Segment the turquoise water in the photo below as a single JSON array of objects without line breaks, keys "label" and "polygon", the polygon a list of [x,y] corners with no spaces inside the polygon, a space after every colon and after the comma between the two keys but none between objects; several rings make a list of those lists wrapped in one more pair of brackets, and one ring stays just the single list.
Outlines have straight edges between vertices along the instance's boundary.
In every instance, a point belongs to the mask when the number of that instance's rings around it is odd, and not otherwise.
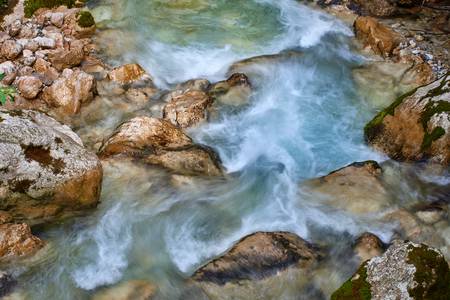
[{"label": "turquoise water", "polygon": [[[105,14],[114,18],[103,20],[103,27],[130,33],[131,47],[122,49],[124,60],[136,60],[148,70],[160,88],[169,88],[175,84],[193,78],[206,78],[212,81],[225,79],[232,63],[245,58],[289,50],[300,54],[244,66],[240,71],[248,74],[254,88],[249,104],[238,108],[223,107],[217,119],[188,132],[197,141],[211,146],[218,152],[229,175],[227,179],[198,180],[192,187],[173,188],[169,173],[152,167],[125,162],[105,164],[102,202],[95,211],[53,227],[40,229],[39,235],[50,242],[49,254],[28,269],[17,269],[15,274],[21,274],[20,286],[29,299],[86,299],[103,287],[132,279],[146,279],[157,285],[160,299],[199,299],[198,293],[186,294],[186,280],[198,267],[224,252],[236,241],[247,234],[261,230],[287,230],[318,244],[326,245],[335,256],[324,263],[325,275],[317,274],[312,284],[321,292],[311,296],[299,287],[292,287],[301,299],[325,299],[358,265],[350,251],[352,238],[368,229],[386,240],[391,236],[392,227],[362,217],[315,205],[314,199],[303,197],[298,184],[307,179],[318,177],[353,162],[374,159],[382,162],[386,158],[375,153],[364,144],[362,129],[377,109],[360,97],[352,77],[352,69],[364,63],[364,59],[351,49],[352,30],[334,18],[290,0],[216,1],[199,0],[187,1],[133,1],[117,2],[112,8],[116,12]],[[100,1],[89,4],[93,10],[105,3]],[[279,294],[279,299],[292,299],[292,294]],[[327,280],[327,286],[319,283]]]}]

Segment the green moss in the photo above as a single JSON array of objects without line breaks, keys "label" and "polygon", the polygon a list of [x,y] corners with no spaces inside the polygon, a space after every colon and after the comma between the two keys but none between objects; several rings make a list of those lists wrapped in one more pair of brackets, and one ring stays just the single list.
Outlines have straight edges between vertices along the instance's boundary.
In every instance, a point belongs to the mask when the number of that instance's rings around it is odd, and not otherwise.
[{"label": "green moss", "polygon": [[75,4],[76,0],[25,0],[24,5],[24,9],[25,15],[28,19],[29,18],[34,14],[34,12],[41,8],[52,8],[57,7],[63,5],[67,6],[68,8],[72,8]]},{"label": "green moss", "polygon": [[366,281],[367,277],[367,273],[366,264],[368,263],[363,263],[360,267],[356,273],[349,279],[336,291],[331,295],[331,300],[371,300],[371,288],[370,284]]},{"label": "green moss", "polygon": [[95,21],[92,15],[89,11],[80,11],[77,15],[77,22],[79,26],[83,28],[87,28],[92,26],[95,25]]},{"label": "green moss", "polygon": [[424,245],[417,247],[409,246],[408,263],[414,265],[416,269],[414,276],[414,281],[418,283],[414,288],[408,290],[410,296],[414,299],[430,299],[439,300],[450,299],[450,272],[449,267],[443,256],[439,254],[434,250]]},{"label": "green moss", "polygon": [[0,7],[4,7],[7,6],[8,2],[8,0],[0,0]]},{"label": "green moss", "polygon": [[373,139],[376,135],[381,126],[384,119],[388,114],[393,116],[395,112],[395,109],[408,97],[412,95],[416,92],[418,88],[416,88],[407,93],[404,94],[399,97],[389,106],[377,114],[364,128],[365,138],[369,141]]}]

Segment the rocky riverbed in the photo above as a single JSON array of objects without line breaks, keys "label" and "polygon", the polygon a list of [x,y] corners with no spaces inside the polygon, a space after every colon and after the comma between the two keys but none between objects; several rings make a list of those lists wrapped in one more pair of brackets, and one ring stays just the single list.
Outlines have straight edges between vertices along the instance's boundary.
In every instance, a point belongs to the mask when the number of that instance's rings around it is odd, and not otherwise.
[{"label": "rocky riverbed", "polygon": [[14,87],[15,95],[0,106],[0,296],[12,299],[333,299],[447,299],[450,294],[450,267],[449,178],[450,144],[449,6],[443,1],[253,1],[232,5],[226,1],[92,1],[20,1],[7,4],[0,33],[0,59],[1,87]]}]

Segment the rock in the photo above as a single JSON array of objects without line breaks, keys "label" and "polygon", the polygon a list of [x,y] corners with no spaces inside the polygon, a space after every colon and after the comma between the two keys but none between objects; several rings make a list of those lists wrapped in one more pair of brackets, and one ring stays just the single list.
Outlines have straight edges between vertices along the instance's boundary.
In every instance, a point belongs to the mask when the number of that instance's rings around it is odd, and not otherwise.
[{"label": "rock", "polygon": [[42,48],[45,49],[53,49],[56,47],[56,43],[54,39],[46,37],[36,37],[32,40],[35,42]]},{"label": "rock", "polygon": [[41,58],[37,58],[33,67],[34,69],[40,76],[41,81],[46,85],[49,86],[58,78],[60,74],[59,73],[54,67],[52,67],[50,63],[45,60]]},{"label": "rock", "polygon": [[44,246],[44,242],[32,234],[30,227],[26,224],[14,224],[9,223],[0,225],[0,260],[7,260],[20,257],[29,256],[35,253]]},{"label": "rock", "polygon": [[216,83],[210,88],[209,93],[213,98],[221,103],[229,105],[241,105],[246,103],[251,93],[251,86],[250,82],[248,78],[245,74],[240,73],[236,73],[227,79],[227,80]]},{"label": "rock", "polygon": [[448,299],[450,296],[450,272],[449,267],[442,254],[437,250],[422,244],[416,244],[412,242],[396,240],[381,257],[375,257],[361,265],[357,272],[336,291],[331,297],[332,300],[351,299],[371,299],[375,300],[394,299]]},{"label": "rock", "polygon": [[286,282],[293,282],[298,283],[296,278],[307,278],[307,274],[316,264],[321,257],[321,253],[313,246],[294,234],[285,232],[258,232],[242,238],[235,246],[222,256],[210,262],[196,271],[191,279],[204,290],[211,299],[238,299],[234,295],[238,294],[243,299],[253,299],[247,298],[250,294],[255,298],[255,290],[260,299],[271,299],[272,288],[267,289],[267,284],[285,287]]},{"label": "rock", "polygon": [[3,224],[7,223],[11,223],[13,221],[13,217],[9,213],[4,211],[0,211],[0,225]]},{"label": "rock", "polygon": [[15,65],[12,61],[7,61],[0,64],[0,73],[2,73],[6,75],[12,74],[16,72],[17,70],[16,66]]},{"label": "rock", "polygon": [[141,280],[131,280],[112,287],[104,289],[96,293],[92,298],[92,300],[149,300],[153,299],[156,293],[156,287],[151,283],[147,281]]},{"label": "rock", "polygon": [[125,84],[129,84],[137,82],[149,78],[149,76],[141,66],[137,64],[127,64],[122,66],[114,68],[108,75],[109,79],[114,82],[124,85]]},{"label": "rock", "polygon": [[441,164],[445,166],[450,163],[450,73],[430,84],[413,90],[403,95],[394,101],[390,106],[383,110],[370,122],[365,127],[365,136],[368,143],[378,150],[385,153],[395,159],[405,161],[417,161],[427,159]]},{"label": "rock", "polygon": [[394,15],[398,13],[398,9],[397,8],[392,2],[393,1],[385,0],[355,0],[355,3],[360,6],[361,10],[367,14],[377,17],[389,17]]},{"label": "rock", "polygon": [[370,47],[375,53],[384,57],[390,57],[394,49],[400,44],[401,40],[400,36],[389,28],[384,25],[380,23],[375,19],[370,17],[358,17],[354,24],[355,33],[357,38],[363,43],[364,47]]},{"label": "rock", "polygon": [[206,147],[193,144],[192,140],[179,129],[166,120],[147,117],[136,117],[120,125],[115,131],[103,144],[100,149],[100,154],[103,159],[115,155],[130,156],[142,159],[148,163],[163,166],[183,175],[194,175],[198,174],[209,175],[222,175],[219,159],[213,151]]},{"label": "rock", "polygon": [[72,68],[80,65],[84,57],[83,44],[75,41],[70,44],[70,49],[68,50],[61,48],[53,50],[48,54],[48,59],[56,69],[60,71],[66,68]]},{"label": "rock", "polygon": [[26,49],[24,50],[23,51],[23,64],[27,66],[29,66],[33,65],[36,59],[36,57],[34,56],[32,51]]},{"label": "rock", "polygon": [[316,201],[321,201],[328,205],[357,214],[363,214],[379,212],[385,208],[388,208],[390,203],[390,197],[383,185],[381,168],[375,161],[367,161],[354,163],[341,169],[335,171],[323,177],[307,181],[303,185],[305,192],[309,192]]},{"label": "rock", "polygon": [[64,13],[60,12],[55,12],[51,14],[50,21],[53,25],[59,28],[62,27],[62,26],[64,22]]},{"label": "rock", "polygon": [[5,300],[7,300],[10,298],[4,297],[10,294],[13,290],[14,287],[16,286],[17,282],[11,275],[6,272],[2,271],[0,271],[0,297]]},{"label": "rock", "polygon": [[27,99],[34,99],[39,94],[42,89],[43,84],[42,83],[37,77],[31,76],[22,76],[17,79],[17,84],[18,90],[23,97]]},{"label": "rock", "polygon": [[70,128],[39,112],[28,110],[10,110],[0,109],[0,210],[5,211],[12,215],[15,221],[25,221],[30,224],[38,223],[85,209],[95,207],[99,201],[102,179],[102,165],[96,156],[85,149],[80,139]]},{"label": "rock", "polygon": [[17,58],[21,53],[23,49],[22,45],[13,40],[6,40],[1,46],[1,55],[3,55],[6,59],[10,59],[11,60]]},{"label": "rock", "polygon": [[70,116],[79,113],[82,104],[91,101],[93,98],[93,92],[95,85],[94,77],[80,70],[75,70],[65,69],[60,77],[49,87],[44,88],[42,97],[46,103],[52,107],[56,108],[58,114],[62,114],[64,116]]},{"label": "rock", "polygon": [[367,232],[359,236],[356,241],[354,246],[354,250],[359,258],[363,262],[372,258],[372,257],[379,256],[384,252],[384,245],[382,241],[375,235],[371,233]]},{"label": "rock", "polygon": [[277,54],[265,55],[258,56],[252,57],[233,63],[230,67],[227,73],[231,75],[237,73],[246,71],[245,72],[247,75],[251,68],[252,67],[258,65],[271,64],[281,62],[287,62],[293,60],[297,60],[302,57],[303,57],[303,53],[298,51],[288,50],[290,51],[283,51]]},{"label": "rock", "polygon": [[204,92],[193,90],[189,90],[179,96],[173,96],[163,110],[163,117],[171,122],[175,125],[179,126],[182,128],[186,128],[194,126],[207,119],[207,114],[206,109],[212,104],[212,100],[210,96]]},{"label": "rock", "polygon": [[445,219],[447,217],[448,213],[446,208],[448,208],[446,206],[440,207],[442,206],[434,205],[427,205],[429,206],[422,207],[415,212],[416,217],[424,223],[430,225],[438,222]]}]

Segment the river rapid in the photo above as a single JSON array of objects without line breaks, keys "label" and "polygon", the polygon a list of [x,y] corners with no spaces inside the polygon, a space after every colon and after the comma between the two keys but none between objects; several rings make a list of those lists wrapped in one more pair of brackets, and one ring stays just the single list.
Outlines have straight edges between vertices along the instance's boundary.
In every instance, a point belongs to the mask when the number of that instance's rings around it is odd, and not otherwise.
[{"label": "river rapid", "polygon": [[[448,189],[448,175],[436,174],[420,167],[391,162],[365,145],[362,128],[380,108],[353,80],[353,70],[366,64],[368,60],[356,51],[351,28],[336,18],[292,0],[256,0],[240,1],[212,0],[173,1],[159,0],[97,0],[88,3],[99,25],[98,43],[108,49],[111,64],[136,61],[151,74],[158,89],[170,89],[180,82],[196,78],[206,78],[212,82],[226,79],[233,63],[250,57],[283,53],[277,57],[238,67],[238,71],[248,74],[253,87],[249,103],[241,106],[223,106],[209,122],[187,131],[196,142],[208,145],[217,151],[228,174],[225,179],[199,179],[188,185],[176,188],[169,173],[161,169],[129,162],[110,162],[105,164],[101,203],[97,209],[60,224],[39,228],[37,234],[50,243],[45,255],[25,267],[13,270],[19,276],[21,287],[28,299],[87,299],[103,287],[134,279],[147,279],[157,286],[159,299],[202,299],[195,291],[190,290],[186,280],[199,267],[223,253],[244,236],[257,231],[288,231],[327,249],[327,256],[308,284],[300,287],[290,283],[275,299],[325,299],[353,273],[359,264],[351,248],[354,238],[367,230],[376,234],[387,243],[395,233],[396,223],[379,221],[376,214],[357,214],[322,203],[317,195],[302,187],[302,181],[318,177],[357,161],[376,160],[386,168],[385,179],[388,187],[390,208],[409,207],[418,200],[439,199]],[[100,124],[89,124],[80,132],[81,136],[92,127],[117,125],[125,115],[114,110],[112,119],[104,120]],[[114,36],[118,39],[108,43],[108,36]]]}]

